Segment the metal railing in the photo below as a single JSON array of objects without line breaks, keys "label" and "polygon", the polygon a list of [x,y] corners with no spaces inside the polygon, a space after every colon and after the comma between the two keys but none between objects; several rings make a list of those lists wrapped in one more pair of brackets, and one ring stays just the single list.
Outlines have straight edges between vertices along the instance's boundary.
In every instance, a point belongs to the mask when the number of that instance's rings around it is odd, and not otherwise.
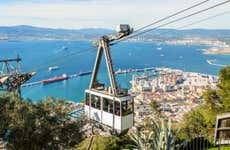
[{"label": "metal railing", "polygon": [[182,150],[230,150],[230,139],[219,139],[214,143],[216,144],[211,143],[206,139],[203,137],[198,137],[196,138],[195,138],[189,141],[184,142],[180,148],[177,149]]}]

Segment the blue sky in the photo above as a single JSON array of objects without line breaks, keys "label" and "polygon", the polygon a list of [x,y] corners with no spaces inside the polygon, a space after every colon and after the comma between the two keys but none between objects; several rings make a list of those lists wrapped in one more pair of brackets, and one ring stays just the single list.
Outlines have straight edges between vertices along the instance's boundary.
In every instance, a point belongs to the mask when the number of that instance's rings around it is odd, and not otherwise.
[{"label": "blue sky", "polygon": [[[0,26],[27,25],[42,26],[40,27],[61,28],[73,29],[86,28],[114,28],[117,24],[124,23],[128,23],[137,28],[168,15],[185,7],[189,6],[204,0],[0,0]],[[223,29],[230,29],[229,19],[230,17],[230,13],[225,15],[203,23],[189,27],[190,28],[200,28]],[[225,5],[189,19],[167,26],[166,28],[176,28],[200,19],[223,12],[230,10],[230,3]],[[188,12],[189,13],[225,0],[212,0],[203,6]]]}]

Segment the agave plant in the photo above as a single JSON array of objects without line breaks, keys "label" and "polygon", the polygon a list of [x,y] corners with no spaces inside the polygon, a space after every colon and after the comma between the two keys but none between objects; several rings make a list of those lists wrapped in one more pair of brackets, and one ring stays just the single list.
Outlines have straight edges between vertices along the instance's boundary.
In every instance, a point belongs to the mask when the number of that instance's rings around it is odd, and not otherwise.
[{"label": "agave plant", "polygon": [[160,120],[159,124],[156,120],[152,120],[152,125],[150,129],[148,129],[148,132],[141,130],[140,131],[138,127],[136,130],[132,130],[130,134],[130,137],[137,146],[136,147],[137,149],[142,150],[175,150],[176,148],[176,139],[175,135],[172,130],[171,125],[171,120],[167,121],[160,119]]},{"label": "agave plant", "polygon": [[160,119],[161,125],[160,125],[154,120],[152,120],[153,124],[153,128],[155,133],[152,141],[152,145],[154,150],[174,150],[175,148],[175,144],[176,140],[175,135],[172,130],[171,125],[171,120],[167,121]]},{"label": "agave plant", "polygon": [[135,146],[133,146],[139,150],[147,150],[151,149],[151,144],[150,140],[151,142],[153,132],[151,132],[148,134],[147,134],[139,129],[141,128],[139,127],[137,127],[137,128],[133,130],[130,132],[130,136],[131,140],[135,143]]}]

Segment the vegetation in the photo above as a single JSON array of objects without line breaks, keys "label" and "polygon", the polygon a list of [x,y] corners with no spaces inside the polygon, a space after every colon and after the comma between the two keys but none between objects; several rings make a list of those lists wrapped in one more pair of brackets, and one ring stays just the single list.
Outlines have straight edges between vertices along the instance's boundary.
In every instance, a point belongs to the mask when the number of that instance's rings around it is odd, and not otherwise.
[{"label": "vegetation", "polygon": [[151,106],[152,111],[154,114],[158,114],[158,112],[157,107],[158,109],[157,102],[154,100],[153,99],[150,103],[150,108]]},{"label": "vegetation", "polygon": [[196,109],[189,112],[184,118],[184,122],[180,124],[180,129],[181,127],[182,131],[179,137],[179,138],[183,139],[187,139],[190,140],[196,138],[194,137],[202,136],[206,138],[211,142],[213,142],[214,134],[215,123],[217,114],[225,113],[226,112],[230,112],[230,102],[229,104],[230,96],[230,66],[227,67],[220,70],[218,88],[215,90],[208,90],[203,94],[204,102],[201,106]]},{"label": "vegetation", "polygon": [[[96,135],[98,136],[94,136],[92,140],[92,150],[119,150],[123,148],[122,144],[122,140],[120,138],[111,136],[104,136]],[[77,146],[76,150],[86,150],[88,147],[90,143],[91,139],[92,138],[88,138],[83,141]]]},{"label": "vegetation", "polygon": [[[16,94],[11,95],[3,94],[0,97],[0,139],[2,136],[7,143],[8,149],[14,149],[21,150],[28,149],[32,150],[49,149],[68,149],[76,147],[76,150],[84,150],[88,148],[90,141],[92,141],[92,150],[102,150],[131,149],[147,150],[151,149],[158,150],[168,150],[177,149],[183,144],[176,144],[186,140],[190,141],[190,145],[193,145],[197,140],[200,143],[208,140],[213,143],[216,115],[221,113],[230,112],[230,65],[220,71],[219,78],[220,79],[216,90],[207,90],[203,95],[204,102],[198,108],[191,111],[184,116],[184,121],[174,128],[180,128],[180,132],[176,129],[172,129],[171,121],[159,120],[161,121],[152,120],[148,121],[140,127],[135,130],[130,131],[129,137],[125,136],[120,138],[111,136],[101,136],[97,135],[92,138],[88,138],[82,141],[83,137],[82,128],[86,122],[83,117],[73,122],[69,120],[68,115],[71,112],[65,100],[56,100],[51,97],[45,100],[36,102],[32,102],[29,100],[22,100]],[[157,114],[157,104],[152,100],[151,107],[155,115]],[[214,148],[209,150],[216,150]]]},{"label": "vegetation", "polygon": [[158,150],[173,150],[177,149],[182,145],[177,145],[176,142],[176,133],[172,130],[171,126],[171,122],[170,120],[168,121],[161,119],[159,123],[154,120],[152,120],[152,126],[144,129],[138,128],[136,129],[138,130],[132,130],[130,134],[130,138],[134,141],[135,145],[135,149],[136,148],[139,150],[151,150],[149,149]]},{"label": "vegetation", "polygon": [[[183,122],[175,126],[174,130],[178,131],[179,128],[181,130],[175,135],[171,128],[171,123],[162,121],[160,125],[157,122],[153,121],[153,126],[146,131],[139,128],[135,131],[131,132],[131,138],[135,143],[136,148],[140,150],[145,150],[149,149],[164,150],[176,149],[176,138],[183,142],[184,140],[188,141],[183,144],[183,147],[194,145],[202,143],[208,147],[212,145],[214,136],[216,116],[221,113],[230,112],[230,102],[229,104],[230,96],[230,65],[229,67],[224,68],[220,71],[219,78],[219,82],[216,90],[208,89],[203,95],[204,102],[196,109],[193,110],[186,114]],[[156,104],[153,100],[150,105],[154,113],[156,114]]]},{"label": "vegetation", "polygon": [[69,120],[68,115],[70,111],[69,107],[64,100],[56,100],[51,97],[43,101],[39,101],[34,103],[29,100],[23,100],[19,98],[16,94],[10,95],[4,94],[0,96],[0,134],[7,143],[7,148],[10,149],[24,150],[27,149],[31,150],[50,149],[60,149],[69,148],[74,146],[79,143],[83,139],[81,130],[83,125],[85,124],[85,119],[81,118],[74,122]]},{"label": "vegetation", "polygon": [[[229,150],[230,148],[230,147],[221,147],[221,150]],[[218,148],[209,148],[211,149],[207,149],[210,150],[218,150]]]}]

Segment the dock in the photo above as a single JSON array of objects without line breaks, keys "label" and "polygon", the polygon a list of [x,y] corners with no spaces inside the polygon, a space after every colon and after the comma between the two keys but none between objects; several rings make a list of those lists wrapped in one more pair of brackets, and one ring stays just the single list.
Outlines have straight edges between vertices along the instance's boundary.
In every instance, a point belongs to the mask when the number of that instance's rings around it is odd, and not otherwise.
[{"label": "dock", "polygon": [[139,72],[152,71],[157,69],[154,67],[150,67],[152,68],[148,68],[134,69],[123,69],[125,70],[120,69],[115,72],[115,74],[123,74],[128,73]]},{"label": "dock", "polygon": [[37,85],[43,83],[40,81],[36,81],[38,82],[33,82],[24,84],[20,87],[25,87]]}]

